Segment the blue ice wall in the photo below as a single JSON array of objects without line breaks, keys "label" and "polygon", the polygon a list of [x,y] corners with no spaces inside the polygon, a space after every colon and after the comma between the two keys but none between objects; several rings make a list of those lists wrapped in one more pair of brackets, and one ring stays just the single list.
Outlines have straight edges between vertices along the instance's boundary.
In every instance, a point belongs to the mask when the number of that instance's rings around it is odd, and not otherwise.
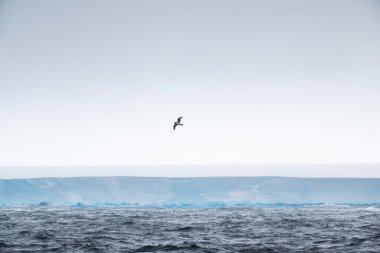
[{"label": "blue ice wall", "polygon": [[0,205],[37,205],[42,202],[46,202],[50,205],[74,205],[78,203],[85,205],[109,204],[126,205],[206,205],[224,204],[228,205],[251,204],[272,204],[276,203],[293,204],[315,203],[338,204],[369,204],[380,203],[380,179],[316,178],[257,177],[183,178],[157,178],[135,177],[82,177],[78,178],[49,178],[0,180]]}]

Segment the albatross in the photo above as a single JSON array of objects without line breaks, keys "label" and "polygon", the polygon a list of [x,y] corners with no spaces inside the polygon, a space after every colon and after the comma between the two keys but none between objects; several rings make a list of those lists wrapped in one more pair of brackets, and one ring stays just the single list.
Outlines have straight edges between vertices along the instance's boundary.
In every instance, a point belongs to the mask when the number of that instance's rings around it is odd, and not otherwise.
[{"label": "albatross", "polygon": [[182,118],[184,117],[179,117],[177,120],[177,122],[174,122],[173,130],[174,129],[175,130],[177,125],[182,126],[184,125],[180,123]]}]

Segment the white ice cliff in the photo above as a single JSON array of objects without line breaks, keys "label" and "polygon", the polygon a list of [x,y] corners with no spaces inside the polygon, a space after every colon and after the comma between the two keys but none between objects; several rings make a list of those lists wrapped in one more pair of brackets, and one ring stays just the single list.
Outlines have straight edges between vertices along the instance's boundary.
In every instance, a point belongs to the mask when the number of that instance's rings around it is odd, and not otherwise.
[{"label": "white ice cliff", "polygon": [[79,177],[77,178],[52,178],[30,179],[16,179],[0,180],[0,205],[37,205],[41,203],[51,205],[74,205],[79,203],[83,205],[111,204],[120,205],[207,205],[271,204],[277,203],[290,204],[319,203],[336,204],[369,204],[380,203],[380,179],[317,178],[256,177],[171,178],[125,177]]}]

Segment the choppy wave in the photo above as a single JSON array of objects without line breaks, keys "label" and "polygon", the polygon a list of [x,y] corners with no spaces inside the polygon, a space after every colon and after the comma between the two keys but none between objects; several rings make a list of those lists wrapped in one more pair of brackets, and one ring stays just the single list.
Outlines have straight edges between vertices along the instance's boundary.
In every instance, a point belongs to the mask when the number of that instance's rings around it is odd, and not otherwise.
[{"label": "choppy wave", "polygon": [[0,208],[0,252],[380,252],[380,212],[374,212],[372,206],[361,208],[324,205],[326,206],[310,206],[306,208],[291,207],[287,208],[240,207],[212,208],[132,208],[114,207],[110,208],[36,207]]},{"label": "choppy wave", "polygon": [[90,204],[80,203],[64,205],[59,205],[49,204],[47,201],[42,204],[5,205],[0,205],[0,208],[12,208],[18,207],[23,208],[27,207],[40,208],[66,207],[77,208],[115,208],[113,207],[120,208],[240,208],[248,207],[273,208],[292,208],[315,207],[328,207],[367,208],[377,209],[380,208],[380,204],[376,203],[368,204],[346,203],[340,203],[336,204],[330,203],[217,203],[195,204],[180,203],[176,204],[142,204],[120,203],[98,203]]}]

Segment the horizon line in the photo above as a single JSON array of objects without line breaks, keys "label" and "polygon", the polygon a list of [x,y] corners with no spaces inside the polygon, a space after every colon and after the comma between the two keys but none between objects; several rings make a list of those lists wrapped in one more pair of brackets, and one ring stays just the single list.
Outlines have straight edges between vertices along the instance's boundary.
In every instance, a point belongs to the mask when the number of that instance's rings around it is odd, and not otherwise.
[{"label": "horizon line", "polygon": [[67,165],[56,165],[52,164],[44,165],[34,165],[36,164],[28,165],[22,165],[18,164],[14,165],[0,165],[0,167],[103,167],[107,166],[116,167],[124,167],[141,166],[141,167],[145,166],[149,167],[170,166],[247,166],[270,165],[380,165],[380,162],[359,162],[351,163],[329,162],[324,163],[240,163],[232,163],[220,164],[216,163],[210,164],[106,164],[94,165],[90,164],[86,165],[77,165],[73,164]]}]

